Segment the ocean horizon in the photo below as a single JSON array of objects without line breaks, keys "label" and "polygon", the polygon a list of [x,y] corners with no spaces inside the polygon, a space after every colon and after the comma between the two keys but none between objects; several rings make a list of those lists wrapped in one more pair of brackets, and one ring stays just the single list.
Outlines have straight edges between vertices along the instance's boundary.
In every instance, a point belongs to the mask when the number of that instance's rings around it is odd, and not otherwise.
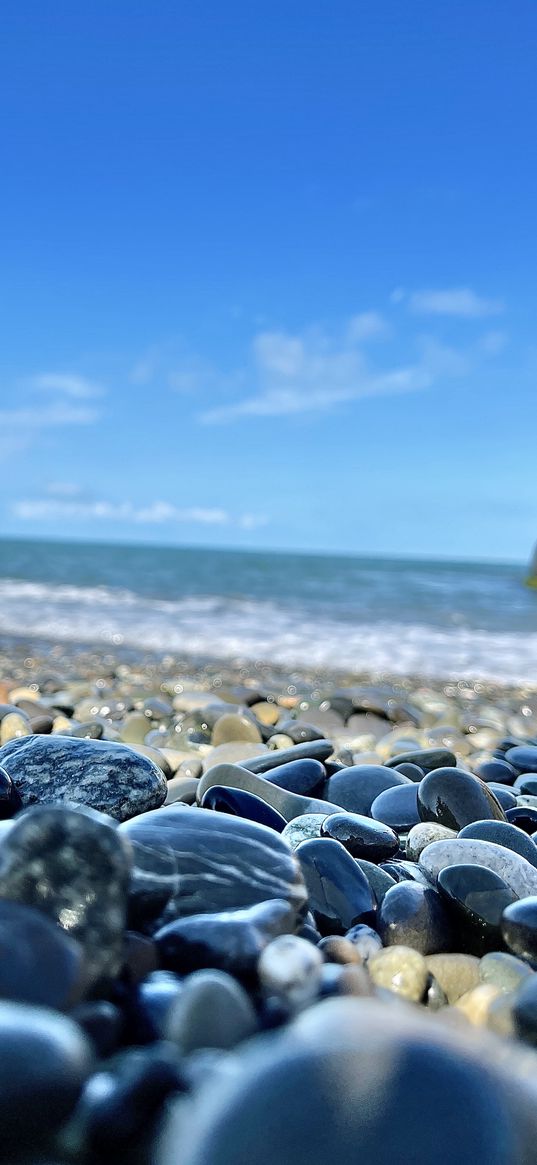
[{"label": "ocean horizon", "polygon": [[537,595],[524,586],[525,563],[343,554],[166,546],[125,543],[2,538],[0,542],[0,636],[159,652],[172,652],[224,661],[267,661],[282,667],[468,679],[479,678],[506,683],[537,684]]}]

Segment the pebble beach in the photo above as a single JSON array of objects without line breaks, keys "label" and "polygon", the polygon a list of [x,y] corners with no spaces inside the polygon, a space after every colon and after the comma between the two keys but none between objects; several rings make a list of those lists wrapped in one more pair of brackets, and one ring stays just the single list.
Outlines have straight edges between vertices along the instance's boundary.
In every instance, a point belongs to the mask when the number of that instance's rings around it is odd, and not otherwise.
[{"label": "pebble beach", "polygon": [[526,1164],[535,1160],[537,1069],[537,686],[304,668],[290,672],[264,661],[218,660],[18,638],[4,638],[0,648],[0,1116],[2,1159],[32,1165],[92,1165],[121,1160],[146,1165],[237,1165],[248,1162],[326,1165],[329,1160],[385,1165],[389,1162]]}]

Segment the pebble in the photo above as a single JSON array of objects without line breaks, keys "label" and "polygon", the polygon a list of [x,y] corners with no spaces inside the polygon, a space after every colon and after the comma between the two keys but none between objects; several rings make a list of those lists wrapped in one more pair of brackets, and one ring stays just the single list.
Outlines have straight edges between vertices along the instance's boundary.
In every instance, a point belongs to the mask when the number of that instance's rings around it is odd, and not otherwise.
[{"label": "pebble", "polygon": [[175,919],[158,930],[154,936],[161,966],[184,975],[206,968],[226,971],[240,980],[251,982],[255,975],[260,954],[273,937],[292,932],[296,922],[295,912],[287,901],[272,899],[246,908],[211,914],[206,913]]},{"label": "pebble", "polygon": [[298,816],[285,825],[281,835],[283,840],[294,850],[304,841],[320,837],[322,824],[326,820],[327,814],[311,813],[307,813]]},{"label": "pebble", "polygon": [[504,941],[512,952],[532,965],[537,966],[537,896],[528,896],[506,907],[502,917],[501,930]]},{"label": "pebble", "polygon": [[511,850],[520,855],[537,868],[537,847],[530,837],[522,830],[509,822],[487,820],[478,821],[464,827],[458,835],[461,840],[467,838],[488,841]]},{"label": "pebble", "polygon": [[82,946],[40,911],[20,903],[5,899],[0,901],[0,999],[54,1008],[60,1011],[66,1010],[80,999],[86,989],[88,980]]},{"label": "pebble", "polygon": [[216,746],[231,742],[244,741],[250,743],[261,743],[262,739],[261,734],[253,719],[244,715],[225,713],[217,719],[212,731],[211,743]]},{"label": "pebble", "polygon": [[502,951],[494,951],[484,955],[480,960],[479,975],[482,982],[490,983],[501,988],[502,992],[514,992],[525,982],[532,977],[534,973],[527,963],[513,955]]},{"label": "pebble", "polygon": [[294,745],[290,747],[278,750],[276,754],[270,752],[259,757],[253,757],[251,761],[245,760],[243,765],[251,772],[257,774],[264,774],[282,764],[304,759],[317,759],[322,763],[332,755],[333,747],[332,742],[324,740],[315,740]]},{"label": "pebble", "polygon": [[310,909],[321,934],[343,934],[358,922],[370,923],[375,917],[375,902],[367,877],[339,842],[326,838],[303,841],[298,847],[295,854],[299,858],[307,889]]},{"label": "pebble", "polygon": [[22,801],[19,793],[5,769],[0,768],[0,820],[6,820],[12,818],[17,811],[22,807]]},{"label": "pebble", "polygon": [[373,863],[389,859],[399,849],[399,840],[395,832],[387,826],[362,815],[341,812],[325,818],[321,826],[321,835],[340,842],[354,858],[362,858]]},{"label": "pebble", "polygon": [[[267,994],[282,997],[286,1004],[294,1011],[311,1003],[319,992],[323,962],[323,955],[319,949],[306,940],[295,935],[290,934],[280,936],[272,940],[260,954],[257,968],[260,985]],[[353,952],[352,944],[347,944]]]},{"label": "pebble", "polygon": [[537,745],[533,744],[524,744],[509,748],[505,754],[505,760],[516,769],[517,773],[537,773]]},{"label": "pebble", "polygon": [[456,756],[451,750],[439,748],[428,748],[402,753],[391,757],[387,763],[389,768],[397,768],[402,764],[409,764],[417,765],[425,775],[433,770],[445,767],[451,767],[456,765]]},{"label": "pebble", "polygon": [[437,883],[455,925],[460,949],[479,956],[489,951],[498,949],[502,944],[501,920],[504,909],[512,903],[517,901],[516,896],[503,879],[491,869],[473,864],[458,864],[443,869],[439,872]]},{"label": "pebble", "polygon": [[420,820],[432,821],[458,831],[471,822],[491,818],[498,820],[505,820],[504,812],[488,786],[475,775],[450,766],[437,769],[425,776],[418,786],[417,799]]},{"label": "pebble", "polygon": [[450,918],[439,894],[432,888],[427,888],[413,882],[402,882],[391,887],[384,896],[378,910],[377,930],[385,947],[394,946],[410,947],[424,955],[438,953],[451,948],[453,936]]},{"label": "pebble", "polygon": [[537,893],[537,872],[534,866],[517,853],[491,842],[466,838],[434,842],[423,850],[419,860],[419,866],[429,878],[436,880],[440,870],[448,866],[460,864],[474,864],[487,867],[499,875],[519,898],[523,898]]},{"label": "pebble", "polygon": [[386,790],[376,797],[371,806],[371,816],[389,826],[398,833],[408,833],[413,826],[420,821],[417,802],[418,784],[412,783]]},{"label": "pebble", "polygon": [[338,811],[339,805],[315,798],[300,796],[277,786],[262,776],[257,776],[242,766],[231,764],[220,764],[208,769],[200,780],[197,792],[197,799],[200,804],[207,790],[213,785],[242,789],[255,795],[272,807],[287,821],[306,813],[323,813],[327,814]]},{"label": "pebble", "polygon": [[331,777],[325,785],[325,794],[328,799],[347,811],[368,816],[375,798],[385,790],[398,785],[411,785],[410,781],[400,773],[381,765],[357,765],[340,770]]},{"label": "pebble", "polygon": [[365,859],[355,858],[357,864],[365,875],[369,883],[375,899],[377,906],[379,906],[388,890],[396,884],[395,880],[381,867]]},{"label": "pebble", "polygon": [[435,954],[427,957],[426,962],[427,967],[437,980],[445,994],[450,1005],[454,1004],[460,996],[477,986],[480,981],[480,961],[476,956],[458,953],[447,953],[445,954]]},{"label": "pebble", "polygon": [[422,1000],[428,979],[428,968],[423,955],[415,949],[405,945],[395,945],[383,949],[370,957],[368,961],[368,968],[373,983],[390,991],[406,999],[416,1003]]},{"label": "pebble", "polygon": [[456,831],[433,822],[420,822],[412,827],[408,834],[406,842],[406,855],[409,861],[418,862],[423,851],[426,847],[436,841],[453,839],[457,837]]},{"label": "pebble", "polygon": [[199,1049],[212,1048],[228,1050],[253,1036],[259,1028],[255,1011],[247,993],[231,975],[217,970],[200,970],[188,976],[181,990],[172,1003],[167,1013],[164,1030],[165,1038],[179,1050],[182,1055],[187,1055]]},{"label": "pebble", "polygon": [[279,813],[259,797],[244,790],[215,785],[207,789],[202,798],[201,803],[202,807],[230,814],[262,824],[281,834],[288,822]]},{"label": "pebble", "polygon": [[166,782],[159,768],[148,759],[140,756],[123,744],[94,740],[77,740],[65,737],[32,735],[13,740],[0,749],[0,766],[6,770],[17,788],[24,806],[62,801],[89,806],[122,821],[161,805],[166,797]]},{"label": "pebble", "polygon": [[290,792],[303,796],[322,796],[323,789],[326,781],[326,768],[319,760],[305,758],[307,759],[288,762],[268,771],[267,778],[271,783]]},{"label": "pebble", "polygon": [[478,1027],[487,1025],[490,1010],[492,1005],[502,993],[501,988],[490,983],[481,983],[460,997],[455,1004],[455,1008],[466,1016],[470,1023]]}]

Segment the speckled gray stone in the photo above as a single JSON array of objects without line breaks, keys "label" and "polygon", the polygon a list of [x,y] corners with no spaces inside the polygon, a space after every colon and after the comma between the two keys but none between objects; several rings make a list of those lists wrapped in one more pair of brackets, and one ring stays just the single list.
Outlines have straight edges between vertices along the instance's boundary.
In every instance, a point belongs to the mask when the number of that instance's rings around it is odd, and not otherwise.
[{"label": "speckled gray stone", "polygon": [[33,907],[49,917],[80,943],[84,951],[86,968],[90,981],[96,981],[102,976],[115,974],[121,965],[130,867],[130,846],[118,832],[114,822],[95,811],[63,805],[33,807],[20,815],[0,842],[0,897]]},{"label": "speckled gray stone", "polygon": [[511,888],[520,899],[537,893],[537,869],[519,854],[491,842],[458,838],[454,840],[438,841],[426,847],[420,856],[419,865],[429,877],[436,878],[440,870],[452,865],[463,864],[471,864],[483,866],[497,873]]},{"label": "speckled gray stone", "polygon": [[424,849],[435,841],[453,839],[457,837],[456,831],[434,822],[422,822],[412,827],[408,834],[406,842],[406,855],[409,860],[416,862],[418,861]]},{"label": "speckled gray stone", "polygon": [[160,806],[166,797],[166,780],[161,770],[150,760],[122,744],[108,741],[51,736],[31,735],[10,742],[0,749],[0,764],[7,771],[20,794],[24,806],[66,801],[72,805],[81,804],[108,814],[121,822],[138,814]]},{"label": "speckled gray stone", "polygon": [[321,826],[327,815],[316,813],[307,813],[299,816],[290,821],[282,831],[281,836],[294,851],[301,842],[313,838],[317,838],[321,836]]}]

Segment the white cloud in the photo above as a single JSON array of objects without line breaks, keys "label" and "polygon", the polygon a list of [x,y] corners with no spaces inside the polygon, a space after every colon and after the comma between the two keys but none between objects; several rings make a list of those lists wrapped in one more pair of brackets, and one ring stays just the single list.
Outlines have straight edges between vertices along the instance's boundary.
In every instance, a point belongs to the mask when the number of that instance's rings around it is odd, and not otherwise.
[{"label": "white cloud", "polygon": [[34,431],[71,425],[87,425],[95,422],[99,415],[93,407],[56,403],[52,403],[38,408],[27,406],[16,409],[6,409],[0,410],[0,428],[5,431],[23,429]]},{"label": "white cloud", "polygon": [[[223,508],[198,506],[182,507],[162,500],[139,506],[130,501],[118,502],[102,499],[81,498],[76,496],[71,497],[61,496],[21,499],[11,504],[12,515],[22,521],[47,520],[88,520],[122,522],[141,525],[190,524],[213,526],[233,525],[249,531],[267,523],[268,519],[252,514],[240,515],[236,520]],[[79,487],[72,486],[73,492],[82,493]]]},{"label": "white cloud", "polygon": [[84,491],[78,484],[70,482],[61,482],[51,482],[47,484],[46,489],[47,494],[54,497],[67,498],[72,498],[80,496]]},{"label": "white cloud", "polygon": [[75,399],[84,399],[96,397],[103,395],[103,389],[101,385],[77,374],[67,373],[44,373],[30,377],[27,382],[30,388],[49,392],[62,394]]},{"label": "white cloud", "polygon": [[[440,290],[424,290],[415,292],[408,297],[408,304],[410,311],[416,314],[427,314],[456,317],[463,319],[476,319],[499,314],[505,309],[501,301],[482,297],[469,288],[455,288]],[[401,293],[397,302],[404,298],[404,293]]]},{"label": "white cloud", "polygon": [[351,343],[359,343],[375,337],[379,337],[386,334],[389,329],[387,323],[381,315],[373,310],[355,315],[350,319],[348,329],[348,337]]},{"label": "white cloud", "polygon": [[508,335],[504,331],[496,330],[485,333],[479,340],[479,349],[487,356],[494,356],[500,354],[505,348],[508,343]]}]

